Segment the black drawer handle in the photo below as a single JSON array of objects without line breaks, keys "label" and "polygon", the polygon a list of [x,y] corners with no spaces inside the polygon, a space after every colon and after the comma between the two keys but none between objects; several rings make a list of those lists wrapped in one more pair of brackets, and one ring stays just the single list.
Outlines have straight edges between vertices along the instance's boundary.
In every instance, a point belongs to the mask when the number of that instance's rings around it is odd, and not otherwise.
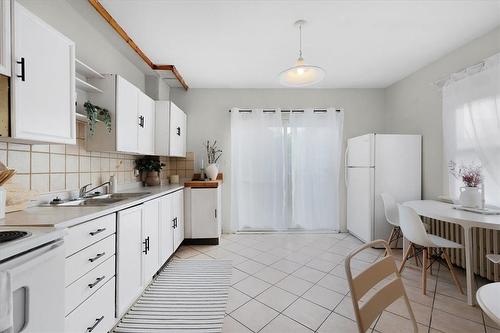
[{"label": "black drawer handle", "polygon": [[97,260],[106,254],[104,253],[106,252],[103,252],[98,254],[93,258],[92,258],[87,259],[91,262],[93,262]]},{"label": "black drawer handle", "polygon": [[106,230],[106,228],[100,228],[95,231],[88,233],[92,236],[94,236]]},{"label": "black drawer handle", "polygon": [[104,316],[100,316],[102,317],[96,319],[96,321],[93,326],[87,328],[87,332],[92,332],[99,324],[104,318]]},{"label": "black drawer handle", "polygon": [[177,135],[180,136],[181,134],[181,128],[179,127],[177,127]]},{"label": "black drawer handle", "polygon": [[140,115],[139,118],[139,126],[143,128],[144,128],[145,124],[143,123],[145,123],[145,119],[144,116]]},{"label": "black drawer handle", "polygon": [[88,287],[91,288],[95,287],[98,284],[105,279],[105,278],[104,274],[103,276],[96,279],[96,281],[90,284],[88,284]]},{"label": "black drawer handle", "polygon": [[17,75],[18,78],[21,78],[21,81],[25,82],[25,58],[23,57],[22,56],[20,61],[16,61],[16,63],[21,65],[21,75]]},{"label": "black drawer handle", "polygon": [[145,254],[148,254],[149,248],[149,236],[143,241],[144,247],[143,253]]}]

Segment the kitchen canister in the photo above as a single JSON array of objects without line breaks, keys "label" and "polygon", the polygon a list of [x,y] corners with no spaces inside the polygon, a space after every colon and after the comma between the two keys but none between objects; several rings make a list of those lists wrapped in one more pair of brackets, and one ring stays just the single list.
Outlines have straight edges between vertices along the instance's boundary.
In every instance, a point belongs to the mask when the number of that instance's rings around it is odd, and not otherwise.
[{"label": "kitchen canister", "polygon": [[170,178],[170,183],[173,184],[179,184],[179,175],[171,175]]}]

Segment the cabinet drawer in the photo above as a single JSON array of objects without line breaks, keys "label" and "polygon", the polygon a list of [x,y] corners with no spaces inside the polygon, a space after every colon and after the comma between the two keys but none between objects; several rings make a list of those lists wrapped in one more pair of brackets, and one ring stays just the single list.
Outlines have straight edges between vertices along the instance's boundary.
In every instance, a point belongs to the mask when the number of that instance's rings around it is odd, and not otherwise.
[{"label": "cabinet drawer", "polygon": [[70,284],[114,255],[115,251],[115,235],[112,235],[106,238],[67,258],[66,257],[65,269],[66,273],[65,275],[66,287]]},{"label": "cabinet drawer", "polygon": [[111,214],[106,216],[89,221],[70,228],[68,229],[68,233],[65,238],[66,250],[66,257],[67,257],[96,242],[114,233],[116,229],[116,214]]},{"label": "cabinet drawer", "polygon": [[113,256],[68,286],[65,290],[65,313],[68,314],[86,299],[97,291],[109,280],[115,276],[115,256]]},{"label": "cabinet drawer", "polygon": [[114,309],[115,278],[112,278],[93,295],[66,317],[65,322],[65,332],[78,333],[90,333],[107,332],[115,325]]}]

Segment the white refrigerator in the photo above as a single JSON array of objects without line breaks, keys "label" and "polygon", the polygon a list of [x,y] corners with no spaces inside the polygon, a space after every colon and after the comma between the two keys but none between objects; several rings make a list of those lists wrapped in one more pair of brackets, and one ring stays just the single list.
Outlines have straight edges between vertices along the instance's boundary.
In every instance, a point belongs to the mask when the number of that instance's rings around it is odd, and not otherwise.
[{"label": "white refrigerator", "polygon": [[382,201],[380,194],[384,192],[391,194],[399,202],[421,199],[421,143],[422,139],[420,135],[372,134],[367,134],[362,136],[355,137],[348,140],[345,156],[345,181],[347,189],[347,229],[354,236],[365,242],[381,239],[387,240],[392,228],[386,221]]}]

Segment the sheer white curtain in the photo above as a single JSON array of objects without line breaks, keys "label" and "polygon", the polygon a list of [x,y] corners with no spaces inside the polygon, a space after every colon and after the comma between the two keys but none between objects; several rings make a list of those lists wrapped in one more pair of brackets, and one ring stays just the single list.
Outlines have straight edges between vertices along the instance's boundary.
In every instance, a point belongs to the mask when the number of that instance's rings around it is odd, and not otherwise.
[{"label": "sheer white curtain", "polygon": [[232,224],[237,226],[237,230],[254,229],[286,229],[284,183],[285,179],[284,166],[284,132],[280,112],[265,112],[261,109],[256,109],[249,112],[241,112],[237,109],[232,109],[231,116],[231,210]]},{"label": "sheer white curtain", "polygon": [[292,228],[315,229],[339,230],[339,183],[343,121],[343,112],[328,108],[325,112],[315,112],[310,108],[301,113],[291,112],[289,120],[291,169],[291,186]]},{"label": "sheer white curtain", "polygon": [[[469,164],[474,163],[482,165],[485,177],[486,203],[500,207],[500,54],[487,59],[483,64],[453,75],[443,88],[443,128],[445,157],[447,162],[451,160],[455,161],[459,164]],[[449,192],[452,197],[458,197],[461,182],[450,176],[449,181]]]}]

